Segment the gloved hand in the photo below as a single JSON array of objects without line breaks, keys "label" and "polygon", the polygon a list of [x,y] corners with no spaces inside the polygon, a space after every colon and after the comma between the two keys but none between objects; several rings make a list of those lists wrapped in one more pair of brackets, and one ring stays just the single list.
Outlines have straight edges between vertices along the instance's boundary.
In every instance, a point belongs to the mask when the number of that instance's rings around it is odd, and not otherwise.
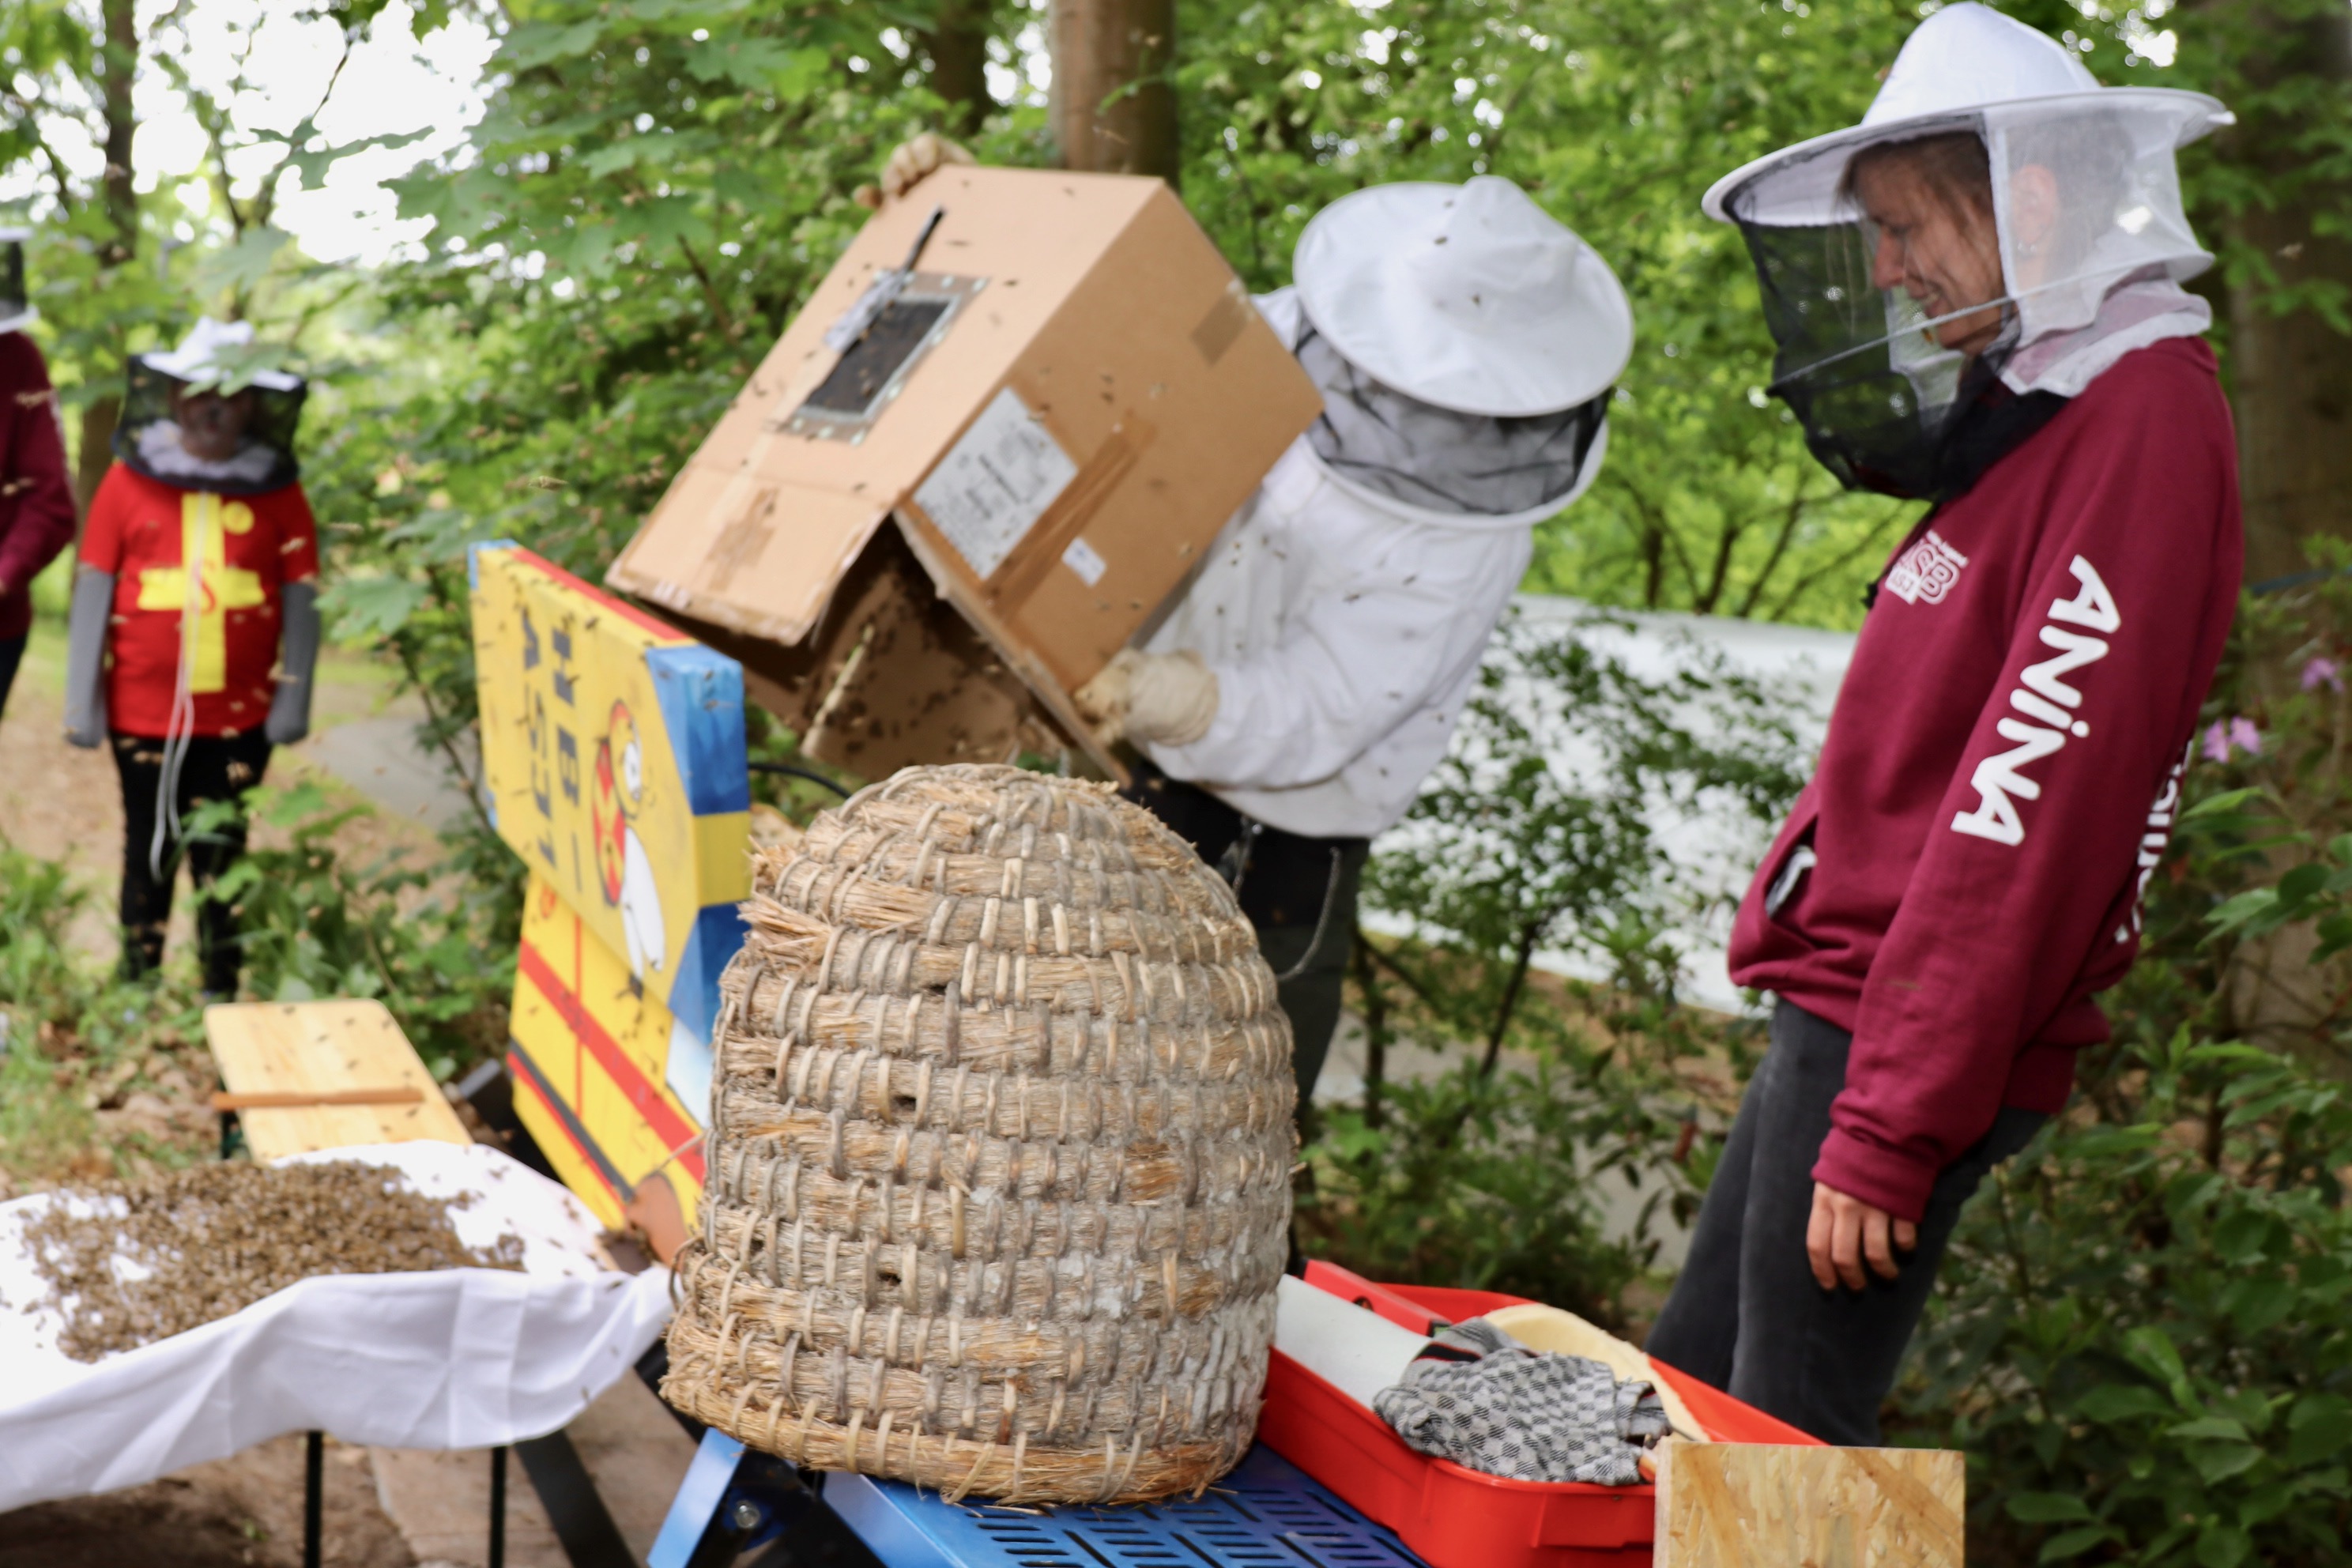
[{"label": "gloved hand", "polygon": [[1171,654],[1149,653],[1123,648],[1108,666],[1074,695],[1081,713],[1096,723],[1097,736],[1107,744],[1120,739],[1181,747],[1197,742],[1208,731],[1219,708],[1218,677],[1191,649]]},{"label": "gloved hand", "polygon": [[870,210],[878,210],[887,201],[897,199],[929,174],[946,163],[971,165],[977,162],[968,150],[931,132],[924,132],[898,145],[887,158],[878,185],[861,185],[853,195],[855,200]]},{"label": "gloved hand", "polygon": [[290,745],[304,740],[309,732],[312,693],[321,634],[316,582],[305,581],[286,585],[282,597],[280,668],[278,686],[265,726],[266,736],[273,745]]},{"label": "gloved hand", "polygon": [[65,710],[66,739],[77,748],[94,749],[101,745],[107,728],[104,661],[116,583],[115,574],[81,567],[77,572],[70,610]]}]

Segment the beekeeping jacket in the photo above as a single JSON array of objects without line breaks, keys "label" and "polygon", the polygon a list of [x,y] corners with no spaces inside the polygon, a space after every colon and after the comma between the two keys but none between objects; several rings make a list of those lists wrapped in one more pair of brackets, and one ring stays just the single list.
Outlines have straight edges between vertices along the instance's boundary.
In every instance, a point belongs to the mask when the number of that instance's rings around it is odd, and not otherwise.
[{"label": "beekeeping jacket", "polygon": [[1606,453],[1606,405],[1633,345],[1630,305],[1605,261],[1506,180],[1481,177],[1465,185],[1397,184],[1359,191],[1319,214],[1301,238],[1291,287],[1260,298],[1258,307],[1324,393],[1326,414],[1289,448],[1224,529],[1191,584],[1143,645],[1148,653],[1193,652],[1217,678],[1217,710],[1206,731],[1188,744],[1144,743],[1150,760],[1267,826],[1311,838],[1370,837],[1397,822],[1448,745],[1488,640],[1530,560],[1533,525],[1567,507],[1594,480]]}]

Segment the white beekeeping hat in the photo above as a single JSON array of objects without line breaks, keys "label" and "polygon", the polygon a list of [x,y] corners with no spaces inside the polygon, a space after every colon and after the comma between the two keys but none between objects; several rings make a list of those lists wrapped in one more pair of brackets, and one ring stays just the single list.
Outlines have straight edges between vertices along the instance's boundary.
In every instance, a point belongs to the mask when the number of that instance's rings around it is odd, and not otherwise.
[{"label": "white beekeeping hat", "polygon": [[[1847,191],[1846,170],[1863,149],[1961,132],[1977,136],[1986,151],[2008,325],[1984,372],[2000,374],[2014,391],[2074,395],[2126,346],[2176,332],[2202,309],[2171,287],[2211,265],[2183,213],[2174,152],[2232,119],[2219,100],[2189,90],[2100,86],[2071,48],[1982,5],[1950,5],[1925,20],[1907,39],[1862,122],[1761,157],[1716,182],[1701,204],[1708,216],[1739,225],[1754,256],[1778,349],[1774,387],[1803,417],[1817,455],[1851,485],[1931,494],[1880,463],[1906,436],[1913,447],[1958,405],[1965,362],[1932,342],[1927,318],[1901,289],[1876,289],[1870,278],[1874,232]],[[2139,288],[2140,299],[2102,319],[2118,288]],[[2084,335],[2107,341],[2105,353],[2084,354]]]},{"label": "white beekeeping hat", "polygon": [[1507,418],[1548,414],[1581,405],[1612,385],[1630,357],[1633,334],[1631,307],[1612,270],[1592,248],[1507,179],[1482,175],[1462,185],[1402,182],[1364,188],[1333,202],[1307,224],[1296,250],[1293,270],[1300,304],[1315,329],[1351,363],[1386,385],[1422,402],[1462,413]]},{"label": "white beekeeping hat", "polygon": [[1594,479],[1606,447],[1606,414],[1612,385],[1632,353],[1632,308],[1612,270],[1591,247],[1507,179],[1483,175],[1460,185],[1406,182],[1365,188],[1337,200],[1308,223],[1294,255],[1295,292],[1307,326],[1293,348],[1324,395],[1326,412],[1306,437],[1332,479],[1382,507],[1431,521],[1517,527],[1564,508]]}]

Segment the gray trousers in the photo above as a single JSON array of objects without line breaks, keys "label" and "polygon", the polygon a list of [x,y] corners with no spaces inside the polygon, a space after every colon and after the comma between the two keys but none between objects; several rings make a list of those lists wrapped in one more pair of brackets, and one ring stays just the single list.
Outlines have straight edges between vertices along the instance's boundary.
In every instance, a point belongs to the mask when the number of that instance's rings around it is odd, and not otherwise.
[{"label": "gray trousers", "polygon": [[1915,1252],[1896,1252],[1901,1272],[1891,1281],[1872,1273],[1864,1289],[1823,1290],[1812,1277],[1805,1246],[1814,1186],[1811,1170],[1830,1127],[1830,1104],[1844,1086],[1851,1034],[1783,1001],[1772,1015],[1769,1051],[1748,1086],[1698,1219],[1687,1261],[1644,1346],[1655,1357],[1829,1443],[1859,1447],[1879,1445],[1879,1414],[1935,1282],[1937,1266],[1963,1205],[1991,1168],[2022,1148],[2047,1118],[2037,1112],[2003,1107],[1988,1134],[1940,1173],[1932,1189]]},{"label": "gray trousers", "polygon": [[1344,984],[1351,955],[1361,871],[1368,857],[1366,849],[1356,847],[1341,851],[1340,879],[1327,919],[1322,919],[1319,942],[1315,924],[1266,926],[1258,930],[1261,954],[1278,977],[1297,969],[1298,973],[1277,984],[1277,999],[1291,1025],[1301,1127],[1311,1132],[1311,1097],[1342,1011]]}]

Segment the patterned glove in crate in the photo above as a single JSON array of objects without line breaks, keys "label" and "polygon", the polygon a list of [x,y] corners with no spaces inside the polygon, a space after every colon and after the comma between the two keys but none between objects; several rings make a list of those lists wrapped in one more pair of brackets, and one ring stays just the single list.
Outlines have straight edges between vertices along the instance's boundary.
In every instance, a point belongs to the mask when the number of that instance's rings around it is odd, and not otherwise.
[{"label": "patterned glove in crate", "polygon": [[681,1259],[685,1300],[671,1330],[667,1399],[707,1423],[789,1460],[1018,1501],[1115,1501],[1199,1491],[1236,1463],[1253,1440],[1286,1244],[1295,1141],[1290,1037],[1270,972],[1228,889],[1183,840],[1106,787],[1002,767],[911,768],[819,818],[792,851],[769,851],[757,868],[746,944],[723,978],[711,1121],[714,1143],[698,1238]]}]

